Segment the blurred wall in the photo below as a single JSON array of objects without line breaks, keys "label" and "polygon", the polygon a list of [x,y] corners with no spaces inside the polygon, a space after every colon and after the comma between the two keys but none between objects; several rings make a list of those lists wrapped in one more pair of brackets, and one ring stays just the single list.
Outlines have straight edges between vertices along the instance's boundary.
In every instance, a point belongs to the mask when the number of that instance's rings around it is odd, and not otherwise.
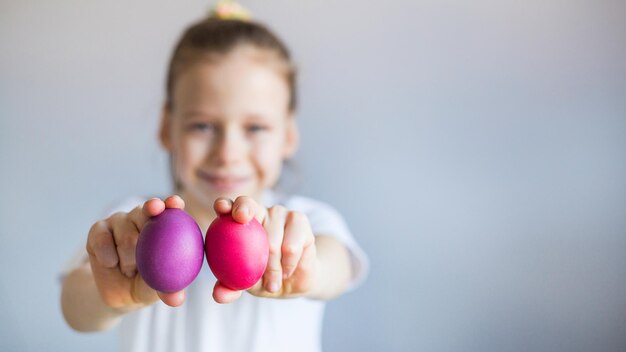
[{"label": "blurred wall", "polygon": [[[354,233],[371,258],[371,276],[360,289],[328,304],[324,333],[325,351],[625,351],[626,343],[626,4],[622,1],[306,1],[243,1],[258,18],[270,24],[291,46],[301,71],[301,108],[298,116],[304,140],[297,158],[299,192],[332,203],[344,214]],[[209,5],[203,1],[152,1],[2,0],[0,8],[0,351],[112,351],[116,333],[79,334],[66,327],[60,312],[58,276],[72,252],[84,245],[87,230],[109,205],[128,195],[168,193],[167,162],[155,139],[166,63],[173,43],[186,24],[204,14]]]}]

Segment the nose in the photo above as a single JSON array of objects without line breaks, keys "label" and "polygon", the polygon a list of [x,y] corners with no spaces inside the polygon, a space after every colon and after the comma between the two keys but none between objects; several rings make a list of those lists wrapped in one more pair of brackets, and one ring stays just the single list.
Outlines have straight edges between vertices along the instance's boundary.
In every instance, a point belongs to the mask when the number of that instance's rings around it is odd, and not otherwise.
[{"label": "nose", "polygon": [[224,126],[218,134],[217,138],[214,139],[213,151],[212,155],[215,161],[220,165],[228,165],[237,163],[243,158],[245,151],[245,140],[239,131],[235,128],[228,126]]}]

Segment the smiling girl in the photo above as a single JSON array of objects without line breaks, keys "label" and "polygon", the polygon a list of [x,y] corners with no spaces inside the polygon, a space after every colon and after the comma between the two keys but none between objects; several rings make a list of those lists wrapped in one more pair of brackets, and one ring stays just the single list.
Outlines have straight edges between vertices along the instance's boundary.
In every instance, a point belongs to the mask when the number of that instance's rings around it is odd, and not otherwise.
[{"label": "smiling girl", "polygon": [[[278,181],[284,161],[293,156],[299,145],[299,135],[295,117],[296,103],[296,74],[289,52],[282,42],[266,27],[236,14],[236,5],[230,3],[217,8],[212,15],[188,28],[175,48],[169,67],[159,136],[161,143],[170,156],[175,195],[164,199],[135,199],[120,205],[117,212],[93,225],[88,233],[85,260],[66,274],[63,282],[62,309],[68,325],[79,331],[97,331],[119,326],[121,351],[321,351],[321,324],[325,300],[339,296],[362,280],[366,273],[367,258],[354,240],[341,216],[330,206],[308,198],[278,193],[272,189]],[[229,213],[241,224],[256,218],[267,231],[270,250],[266,271],[261,280],[244,294],[221,285],[205,265],[196,280],[183,291],[172,293],[157,292],[148,287],[136,270],[135,249],[140,231],[148,219],[161,213],[166,208],[184,208],[196,221],[204,233],[216,216]]]}]

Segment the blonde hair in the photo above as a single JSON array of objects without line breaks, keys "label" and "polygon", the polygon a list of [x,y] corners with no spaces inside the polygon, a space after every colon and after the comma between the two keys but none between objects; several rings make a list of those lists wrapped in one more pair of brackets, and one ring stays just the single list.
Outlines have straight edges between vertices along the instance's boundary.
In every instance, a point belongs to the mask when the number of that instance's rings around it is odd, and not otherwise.
[{"label": "blonde hair", "polygon": [[296,70],[291,58],[289,50],[280,39],[265,26],[257,22],[241,19],[224,19],[211,16],[189,26],[176,45],[169,64],[166,81],[166,99],[165,104],[166,108],[171,109],[173,103],[172,96],[176,79],[185,68],[211,55],[220,54],[226,54],[240,45],[250,45],[256,48],[269,51],[276,54],[278,58],[286,64],[286,79],[290,90],[289,109],[292,113],[296,108]]}]

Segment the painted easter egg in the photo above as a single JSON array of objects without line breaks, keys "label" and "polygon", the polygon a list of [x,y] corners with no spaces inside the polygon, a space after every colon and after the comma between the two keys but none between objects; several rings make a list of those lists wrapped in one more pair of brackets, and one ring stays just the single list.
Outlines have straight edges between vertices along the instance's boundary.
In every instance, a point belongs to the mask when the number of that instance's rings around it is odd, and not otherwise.
[{"label": "painted easter egg", "polygon": [[205,250],[207,261],[212,272],[222,285],[234,290],[244,290],[253,286],[262,276],[265,271],[269,254],[269,248],[267,235],[262,225],[255,218],[245,224],[238,223],[229,215],[221,215],[213,221],[207,231],[205,239]]},{"label": "painted easter egg", "polygon": [[136,248],[136,261],[138,272],[148,285],[157,291],[170,293],[180,291],[189,285],[197,276],[203,264],[204,248],[202,233],[198,225],[190,215],[181,209],[167,208],[160,214],[149,219],[140,232]]}]

